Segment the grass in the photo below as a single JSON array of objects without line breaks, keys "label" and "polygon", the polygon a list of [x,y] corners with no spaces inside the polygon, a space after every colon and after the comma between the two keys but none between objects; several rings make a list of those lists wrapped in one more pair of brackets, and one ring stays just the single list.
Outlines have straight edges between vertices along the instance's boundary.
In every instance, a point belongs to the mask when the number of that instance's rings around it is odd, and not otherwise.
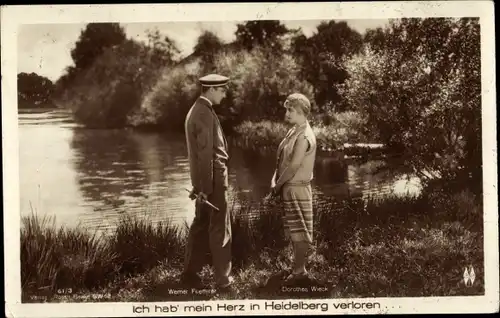
[{"label": "grass", "polygon": [[50,218],[42,218],[28,217],[23,219],[23,227],[21,231],[21,257],[22,289],[27,292],[40,291],[51,293],[55,292],[56,287],[61,287],[67,285],[83,286],[90,288],[97,286],[101,283],[101,279],[107,276],[114,269],[117,259],[117,255],[103,238],[92,235],[85,230],[60,228],[56,229]]},{"label": "grass", "polygon": [[[177,282],[182,266],[185,238],[185,232],[167,223],[154,225],[144,220],[125,219],[111,236],[98,238],[81,229],[59,229],[33,216],[25,218],[21,236],[21,250],[23,301],[69,301],[73,302],[94,301],[142,301],[233,298],[290,298],[305,297],[300,293],[287,293],[280,289],[279,280],[273,280],[276,272],[290,267],[291,250],[282,233],[282,226],[279,216],[279,205],[269,202],[251,203],[243,202],[233,209],[233,258],[236,292],[230,295],[169,295],[169,289],[181,287]],[[477,295],[484,293],[483,278],[483,248],[481,203],[470,192],[464,191],[457,194],[439,196],[424,194],[418,197],[390,197],[380,200],[359,201],[354,199],[337,202],[315,192],[315,245],[309,260],[310,273],[320,285],[329,289],[316,297],[377,297]],[[477,279],[472,287],[465,287],[462,278],[464,267],[473,265]],[[208,263],[201,274],[206,283],[212,283],[213,273]],[[71,288],[71,294],[65,295],[65,288]],[[272,276],[267,286],[261,284]]]}]

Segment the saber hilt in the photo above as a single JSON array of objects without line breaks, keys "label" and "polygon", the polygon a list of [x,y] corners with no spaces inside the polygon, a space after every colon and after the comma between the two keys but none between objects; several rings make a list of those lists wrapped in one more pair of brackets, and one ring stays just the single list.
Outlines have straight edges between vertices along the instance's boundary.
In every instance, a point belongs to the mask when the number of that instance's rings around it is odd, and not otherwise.
[{"label": "saber hilt", "polygon": [[[201,202],[206,204],[212,208],[218,211],[220,210],[214,205],[207,200],[203,198],[200,198],[200,200]],[[184,190],[188,191],[191,195],[192,194],[197,200],[199,197],[200,196],[187,189]]]}]

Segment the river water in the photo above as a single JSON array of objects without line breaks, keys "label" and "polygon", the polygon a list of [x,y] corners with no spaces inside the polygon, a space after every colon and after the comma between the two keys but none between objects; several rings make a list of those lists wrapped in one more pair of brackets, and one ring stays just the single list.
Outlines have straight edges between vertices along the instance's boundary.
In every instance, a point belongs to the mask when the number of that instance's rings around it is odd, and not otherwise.
[{"label": "river water", "polygon": [[[190,223],[194,215],[194,204],[188,197],[187,189],[191,188],[185,142],[183,135],[170,135],[159,133],[147,133],[128,130],[102,130],[86,129],[74,124],[69,116],[59,112],[52,112],[19,114],[20,172],[20,193],[21,215],[37,214],[55,217],[55,224],[69,226],[81,225],[92,230],[114,229],[123,215],[134,215],[156,221],[170,219],[176,223]],[[315,169],[314,189],[333,199],[348,196],[383,196],[393,192],[399,195],[413,194],[419,191],[418,180],[411,178],[395,164],[377,160],[360,163],[350,163],[343,168],[330,156],[318,156]],[[234,196],[258,200],[267,193],[275,162],[273,155],[267,156],[233,146],[230,150],[230,190]]]}]

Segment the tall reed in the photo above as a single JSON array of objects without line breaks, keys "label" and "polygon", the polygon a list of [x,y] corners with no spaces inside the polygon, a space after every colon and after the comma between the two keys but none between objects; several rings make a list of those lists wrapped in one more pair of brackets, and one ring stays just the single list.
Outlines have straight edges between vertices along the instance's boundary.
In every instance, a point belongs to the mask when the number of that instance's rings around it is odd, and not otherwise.
[{"label": "tall reed", "polygon": [[45,291],[53,292],[58,288],[73,288],[81,286],[87,288],[92,288],[103,284],[107,277],[113,276],[117,272],[118,260],[118,253],[110,243],[102,237],[80,228],[71,229],[61,228],[56,228],[53,218],[37,216],[33,214],[22,219],[21,238],[21,271],[22,287],[24,291]]},{"label": "tall reed", "polygon": [[[355,199],[335,200],[320,192],[314,191],[314,240],[315,250],[311,265],[317,276],[332,280],[332,284],[342,286],[344,293],[351,295],[396,296],[441,295],[462,294],[460,276],[464,266],[474,265],[479,282],[467,292],[474,294],[484,292],[481,280],[483,253],[481,228],[476,225],[482,220],[480,199],[466,191],[442,197],[438,199],[423,195],[418,197],[391,197],[363,200]],[[37,294],[44,290],[52,293],[59,288],[91,290],[121,280],[130,275],[146,272],[154,267],[163,266],[165,270],[180,269],[187,232],[168,221],[154,224],[150,221],[133,217],[124,218],[111,236],[98,236],[80,228],[56,228],[50,219],[33,214],[24,218],[21,233],[21,273],[23,294]],[[284,238],[280,202],[261,201],[231,203],[233,240],[232,244],[234,268],[244,277],[251,277],[250,272],[263,268],[277,270],[290,261],[289,242]]]}]

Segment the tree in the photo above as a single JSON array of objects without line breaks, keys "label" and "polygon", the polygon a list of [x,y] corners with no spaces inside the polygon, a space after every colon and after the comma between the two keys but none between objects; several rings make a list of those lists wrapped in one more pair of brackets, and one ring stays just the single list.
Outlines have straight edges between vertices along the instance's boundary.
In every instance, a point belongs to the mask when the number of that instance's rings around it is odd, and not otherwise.
[{"label": "tree", "polygon": [[242,49],[251,50],[256,47],[265,47],[275,52],[281,52],[283,48],[283,43],[281,43],[281,38],[289,32],[286,26],[277,20],[264,20],[262,21],[248,21],[243,24],[238,24],[237,29],[235,33],[236,37],[236,42]]},{"label": "tree", "polygon": [[18,86],[18,102],[19,108],[40,107],[46,107],[51,105],[51,100],[54,89],[54,85],[51,80],[45,77],[39,75],[35,73],[30,73],[30,74],[22,72],[18,74],[17,78]]},{"label": "tree", "polygon": [[152,56],[153,62],[164,66],[171,65],[175,62],[180,52],[174,40],[166,36],[162,38],[162,36],[158,29],[153,30],[147,30],[148,41],[148,45],[152,50]]},{"label": "tree", "polygon": [[61,98],[65,92],[72,84],[76,77],[78,73],[77,69],[73,66],[69,66],[67,67],[66,67],[63,73],[58,79],[55,83],[54,92],[53,97],[57,100]]},{"label": "tree", "polygon": [[405,19],[394,21],[383,32],[383,38],[378,31],[379,45],[374,48],[370,41],[362,53],[350,59],[346,64],[350,77],[343,88],[343,95],[355,109],[361,112],[386,144],[400,150],[406,164],[426,180],[461,180],[460,184],[471,184],[471,180],[480,186],[481,174],[481,92],[480,69],[480,37],[478,19],[456,19],[430,18],[428,19]]},{"label": "tree", "polygon": [[311,83],[315,89],[315,98],[316,102],[322,111],[326,111],[331,107],[336,106],[336,110],[345,110],[345,105],[337,91],[337,85],[342,83],[347,79],[348,75],[344,69],[342,62],[344,58],[356,53],[360,50],[363,44],[362,37],[359,33],[349,27],[346,22],[337,22],[333,21],[319,23],[317,27],[317,32],[309,38],[302,34],[297,34],[292,41],[292,50],[295,56],[300,60],[302,77]]},{"label": "tree", "polygon": [[77,69],[83,69],[88,68],[99,55],[107,48],[123,43],[126,39],[125,30],[117,23],[89,23],[81,33],[74,47],[71,51],[71,56]]},{"label": "tree", "polygon": [[154,49],[142,43],[128,39],[119,45],[107,48],[92,64],[89,68],[79,71],[78,75],[59,100],[60,103],[66,105],[72,109],[76,121],[92,128],[122,128],[128,124],[129,119],[140,107],[146,94],[157,79],[163,69],[162,65],[154,60]]},{"label": "tree", "polygon": [[386,42],[387,38],[385,35],[384,31],[380,26],[379,28],[367,30],[364,36],[364,43],[369,44],[372,49],[376,51],[378,51],[383,50],[386,45],[387,45]]},{"label": "tree", "polygon": [[[237,124],[243,120],[251,120],[258,121],[263,120],[282,121],[284,114],[283,102],[290,93],[300,92],[312,99],[312,87],[308,82],[299,80],[298,75],[300,68],[295,59],[289,54],[284,54],[280,56],[270,56],[263,50],[255,49],[250,52],[243,51],[236,54],[219,54],[216,60],[216,69],[223,74],[231,74],[230,88],[231,96],[226,97],[226,102],[231,103],[226,109],[230,106],[234,107],[237,115],[233,123]],[[311,99],[313,111],[316,106]]]},{"label": "tree", "polygon": [[204,31],[198,38],[196,45],[195,45],[193,54],[200,56],[202,60],[204,66],[207,71],[213,69],[216,54],[220,52],[223,47],[223,43],[220,38],[213,33],[209,31]]}]

